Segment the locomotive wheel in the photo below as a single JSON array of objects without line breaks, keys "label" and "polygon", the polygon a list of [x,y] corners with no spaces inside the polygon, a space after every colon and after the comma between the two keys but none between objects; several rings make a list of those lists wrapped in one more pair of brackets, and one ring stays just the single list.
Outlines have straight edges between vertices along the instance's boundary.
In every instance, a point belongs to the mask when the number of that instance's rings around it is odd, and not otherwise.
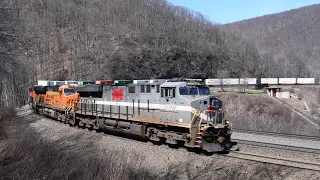
[{"label": "locomotive wheel", "polygon": [[85,127],[85,123],[81,122],[81,120],[80,120],[77,126],[80,128],[84,129]]},{"label": "locomotive wheel", "polygon": [[222,154],[229,154],[231,152],[228,150],[223,150],[225,151],[220,151],[217,153]]},{"label": "locomotive wheel", "polygon": [[86,124],[84,122],[82,127],[81,125],[82,130],[83,129],[87,128],[86,127]]},{"label": "locomotive wheel", "polygon": [[70,120],[68,124],[70,125],[68,126],[74,127],[75,126],[75,122],[72,120],[71,121]]},{"label": "locomotive wheel", "polygon": [[179,149],[179,146],[176,144],[168,144],[168,147],[175,149]]},{"label": "locomotive wheel", "polygon": [[197,148],[187,147],[186,148],[188,152],[192,152],[198,154],[202,153],[201,152],[201,149]]},{"label": "locomotive wheel", "polygon": [[89,131],[92,131],[93,130],[93,126],[89,124],[87,124],[86,127]]}]

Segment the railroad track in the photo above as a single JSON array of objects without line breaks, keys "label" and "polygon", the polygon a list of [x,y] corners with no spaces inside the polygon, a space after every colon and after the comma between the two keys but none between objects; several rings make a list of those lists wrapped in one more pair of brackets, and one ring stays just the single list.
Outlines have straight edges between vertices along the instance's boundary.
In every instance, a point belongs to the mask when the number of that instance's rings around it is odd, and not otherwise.
[{"label": "railroad track", "polygon": [[[218,154],[226,157],[252,161],[278,165],[289,167],[297,168],[316,171],[320,171],[320,164],[306,162],[290,160],[291,159],[278,158],[272,157],[253,154],[252,154],[245,152],[237,151],[233,150],[228,154]],[[165,148],[169,148],[174,151],[179,151],[183,150],[187,153],[196,153],[200,156],[205,156],[209,158],[214,158],[214,156],[210,156],[215,153],[209,153],[209,154],[202,151],[193,151],[195,150],[190,151],[188,150],[184,147],[180,147],[162,146]],[[138,143],[144,143],[140,141],[136,141],[136,139],[133,140]],[[57,123],[60,123],[57,121],[51,120]],[[81,128],[80,128],[82,130],[86,130]],[[74,127],[72,128],[76,128],[78,127]],[[109,134],[107,135],[111,135],[113,134]],[[124,137],[119,137],[122,138]]]},{"label": "railroad track", "polygon": [[[320,171],[320,163],[315,163],[311,162],[294,160],[286,158],[254,154],[246,152],[241,151],[241,148],[240,151],[233,151],[227,156],[231,157],[241,159],[249,160],[258,162],[262,162],[271,164],[275,164],[290,167],[312,170],[316,171]],[[281,150],[302,153],[307,153],[313,155],[320,156],[320,149],[314,148],[299,147],[295,146],[279,144],[267,142],[261,142],[248,140],[236,139],[233,140],[237,141],[239,146],[241,146],[241,144],[259,147],[260,148],[268,148]],[[284,137],[288,137],[287,134],[279,133],[273,133],[257,131],[240,130],[234,130],[237,132],[244,132],[254,134],[264,135],[268,135]],[[292,135],[288,135],[292,138],[297,138],[311,140],[320,140],[319,137],[310,136]]]},{"label": "railroad track", "polygon": [[315,136],[299,135],[295,134],[281,133],[269,132],[261,131],[247,130],[243,129],[239,129],[233,128],[234,133],[235,132],[244,133],[256,134],[261,135],[267,135],[283,137],[297,138],[301,139],[314,140],[320,141],[320,137],[319,136]]},{"label": "railroad track", "polygon": [[239,140],[237,139],[238,144],[250,145],[253,146],[269,148],[283,150],[291,151],[295,152],[308,153],[318,155],[320,155],[320,149],[313,148],[297,147],[298,146],[282,145],[277,144],[262,142],[253,141],[243,140]]},{"label": "railroad track", "polygon": [[310,170],[316,171],[320,171],[320,164],[294,160],[282,158],[265,156],[261,155],[254,154],[238,151],[234,151],[226,156],[239,159],[251,160],[250,161],[262,162],[272,164],[280,165],[284,166]]},{"label": "railroad track", "polygon": [[[297,168],[311,170],[316,171],[320,171],[320,164],[307,162],[293,160],[282,158],[265,156],[261,155],[253,154],[245,152],[237,151],[233,150],[228,154],[223,156],[234,158],[246,160],[260,162],[271,164],[281,165],[284,166]],[[314,153],[308,148],[302,148],[305,149],[301,151],[305,152],[307,151],[310,153]],[[200,151],[199,155],[203,156],[207,156],[209,155],[201,152]],[[174,150],[180,151],[182,149],[177,149],[167,146],[165,146]],[[44,116],[38,115],[35,116],[42,117]],[[58,123],[59,122],[51,119],[53,121]],[[281,146],[277,145],[275,146],[279,146],[278,148]],[[320,154],[319,152],[315,154]],[[243,139],[242,142],[244,142]],[[283,148],[283,147],[284,146],[280,147]],[[258,142],[253,142],[256,143]],[[295,148],[297,147],[292,147]]]}]

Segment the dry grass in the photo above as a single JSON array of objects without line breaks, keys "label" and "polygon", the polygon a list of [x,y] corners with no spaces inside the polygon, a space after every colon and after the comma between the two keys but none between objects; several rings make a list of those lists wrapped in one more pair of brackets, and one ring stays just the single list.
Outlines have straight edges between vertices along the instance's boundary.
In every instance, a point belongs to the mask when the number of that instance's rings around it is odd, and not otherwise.
[{"label": "dry grass", "polygon": [[232,120],[235,128],[263,131],[283,133],[287,133],[307,135],[319,135],[320,137],[319,131],[312,126],[307,124],[302,117],[293,112],[288,108],[267,96],[265,95],[256,95],[234,94],[230,94],[226,95],[218,95],[223,100],[225,109],[227,113],[227,118]]},{"label": "dry grass", "polygon": [[305,100],[308,105],[310,111],[309,113],[315,117],[320,120],[320,90],[319,88],[307,87],[305,88],[300,88],[296,90],[299,98]]},{"label": "dry grass", "polygon": [[15,114],[14,110],[10,108],[6,108],[8,109],[1,109],[0,112],[0,140],[5,138],[7,137],[7,133],[9,124],[11,121],[15,116],[14,114]]},{"label": "dry grass", "polygon": [[20,118],[12,116],[8,119],[7,115],[2,123],[8,126],[1,134],[6,133],[8,136],[0,141],[0,177],[4,179],[154,179],[157,177],[152,175],[150,170],[142,168],[143,159],[137,155],[128,155],[124,152],[108,152],[102,157],[90,143],[86,144],[86,148],[73,144],[69,144],[64,138],[54,143],[45,141],[33,130],[27,127],[27,122]]}]

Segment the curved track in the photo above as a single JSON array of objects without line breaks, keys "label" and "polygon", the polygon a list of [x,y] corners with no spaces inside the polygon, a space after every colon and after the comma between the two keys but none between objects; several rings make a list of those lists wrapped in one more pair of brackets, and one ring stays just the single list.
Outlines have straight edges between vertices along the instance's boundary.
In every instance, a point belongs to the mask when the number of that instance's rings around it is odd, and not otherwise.
[{"label": "curved track", "polygon": [[[234,151],[228,155],[228,156],[240,159],[244,159],[254,161],[281,165],[289,167],[292,167],[317,171],[320,171],[320,163],[313,163],[306,161],[301,161],[278,157],[262,155],[255,154],[239,151]],[[295,146],[280,144],[269,142],[262,142],[251,140],[244,140],[240,139],[235,139],[238,143],[238,145],[246,145],[259,147],[264,148],[268,148],[287,151],[313,155],[318,156],[320,155],[320,149],[316,148],[299,147]],[[238,129],[234,129],[234,132],[245,133],[256,135],[263,135],[267,136],[280,137],[293,138],[306,140],[319,141],[320,144],[320,137],[314,136],[308,136],[291,134],[279,133],[273,133],[269,132],[257,131]]]},{"label": "curved track", "polygon": [[298,161],[288,159],[272,157],[260,155],[253,154],[249,153],[241,152],[236,152],[230,153],[230,154],[227,156],[240,159],[244,159],[252,161],[262,162],[272,164],[282,165],[284,166],[297,168],[304,169],[312,170],[316,171],[320,171],[320,164],[312,163],[308,162]]},{"label": "curved track", "polygon": [[269,135],[283,137],[297,138],[302,139],[312,140],[316,140],[320,141],[320,137],[319,136],[315,136],[299,135],[295,134],[281,133],[269,132],[261,131],[247,130],[243,129],[239,129],[233,128],[233,131],[236,132],[241,132],[254,134],[265,135]]},{"label": "curved track", "polygon": [[270,143],[260,142],[244,140],[238,140],[238,143],[241,144],[249,145],[254,146],[270,148],[275,149],[291,151],[296,152],[308,153],[318,155],[320,155],[320,149],[314,148],[309,148],[299,147],[287,145],[282,145]]}]

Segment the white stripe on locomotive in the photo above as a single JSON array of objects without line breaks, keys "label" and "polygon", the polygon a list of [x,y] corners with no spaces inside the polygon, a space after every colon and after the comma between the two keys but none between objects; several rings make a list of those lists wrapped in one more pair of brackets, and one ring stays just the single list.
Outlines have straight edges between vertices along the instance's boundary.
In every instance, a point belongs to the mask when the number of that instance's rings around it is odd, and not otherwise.
[{"label": "white stripe on locomotive", "polygon": [[[152,109],[156,109],[170,111],[185,111],[189,112],[196,113],[198,110],[190,106],[184,106],[172,104],[159,104],[149,103],[149,108]],[[133,107],[133,103],[131,102],[123,102],[105,101],[95,101],[95,104],[102,105],[107,105],[124,106]],[[141,108],[148,108],[148,104],[146,103],[139,103],[139,106]],[[207,117],[207,115],[202,112],[201,111],[200,116],[202,119],[206,119]],[[137,105],[138,103],[135,103],[135,107],[139,107]]]}]

